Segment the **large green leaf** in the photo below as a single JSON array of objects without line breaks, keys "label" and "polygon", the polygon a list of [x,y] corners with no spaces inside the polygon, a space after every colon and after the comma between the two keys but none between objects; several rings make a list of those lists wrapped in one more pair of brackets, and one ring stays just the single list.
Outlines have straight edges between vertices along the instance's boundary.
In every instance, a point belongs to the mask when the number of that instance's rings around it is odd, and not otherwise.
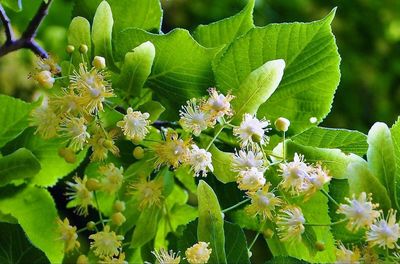
[{"label": "large green leaf", "polygon": [[217,198],[212,188],[205,182],[201,180],[198,186],[198,206],[199,212],[198,227],[197,232],[199,241],[209,242],[212,249],[212,253],[209,260],[209,263],[227,263],[225,251],[225,239],[222,214],[219,203]]},{"label": "large green leaf", "polygon": [[321,148],[334,148],[339,149],[345,153],[353,153],[362,156],[367,152],[368,147],[367,140],[367,136],[360,132],[351,130],[343,129],[338,129],[319,127],[313,127],[291,138],[295,142],[305,146],[309,146]]},{"label": "large green leaf", "polygon": [[194,38],[202,45],[206,47],[217,47],[225,44],[229,44],[235,39],[240,36],[244,34],[249,30],[254,27],[253,22],[253,11],[255,0],[249,0],[246,6],[237,14],[233,16],[207,25],[199,25],[196,29],[193,34]]},{"label": "large green leaf", "polygon": [[133,233],[132,237],[132,241],[130,247],[137,248],[142,246],[153,239],[155,237],[160,219],[161,218],[162,208],[156,206],[152,206],[152,207],[144,209],[141,213],[139,219],[137,220],[136,227]]},{"label": "large green leaf", "polygon": [[0,186],[3,186],[15,180],[24,179],[30,178],[37,174],[41,168],[40,164],[36,157],[32,153],[32,152],[24,148],[21,148],[9,155],[0,158]]},{"label": "large green leaf", "polygon": [[220,150],[214,145],[212,145],[209,151],[212,155],[212,163],[214,167],[214,169],[213,173],[219,181],[225,183],[237,181],[236,180],[237,173],[233,172],[228,168],[227,170],[227,165],[229,168],[231,164],[233,159],[233,154],[231,153],[224,152]]},{"label": "large green leaf", "polygon": [[392,203],[389,196],[388,189],[383,186],[380,182],[376,176],[370,171],[366,162],[353,162],[348,167],[348,171],[349,193],[358,196],[361,192],[372,193],[374,203],[379,203],[380,208],[386,211],[392,207]]},{"label": "large green leaf", "polygon": [[174,30],[165,35],[157,35],[148,33],[138,29],[127,29],[116,35],[115,47],[117,59],[121,60],[125,54],[142,43],[150,40],[154,44],[156,51],[156,55],[154,60],[152,72],[147,81],[146,86],[152,89],[157,100],[161,102],[166,108],[171,117],[176,118],[178,111],[177,105],[183,105],[189,99],[202,96],[213,83],[213,76],[211,68],[211,61],[217,50],[215,49],[208,49],[201,46],[191,37],[188,31],[181,29]]},{"label": "large green leaf", "polygon": [[76,17],[74,18],[73,18],[70,24],[68,31],[68,44],[74,46],[75,50],[73,54],[73,59],[74,65],[79,65],[79,63],[83,61],[82,60],[81,54],[79,50],[80,45],[85,44],[88,48],[88,53],[90,56],[91,52],[91,44],[90,29],[90,25],[88,20],[82,17]]},{"label": "large green leaf", "polygon": [[377,122],[371,128],[368,134],[368,142],[369,146],[367,154],[368,165],[371,172],[387,190],[390,198],[392,202],[392,206],[396,206],[399,210],[400,209],[398,204],[396,191],[396,185],[398,182],[396,178],[396,165],[394,145],[392,139],[391,133],[387,125],[383,123]]},{"label": "large green leaf", "polygon": [[225,221],[224,226],[225,237],[230,238],[226,240],[225,246],[227,261],[227,263],[232,264],[245,264],[250,263],[247,247],[246,239],[245,235],[243,231],[238,224],[235,224]]},{"label": "large green leaf", "polygon": [[64,255],[63,253],[64,245],[57,230],[58,228],[56,220],[58,216],[55,204],[52,197],[47,190],[32,186],[28,186],[23,189],[19,188],[18,191],[14,190],[9,190],[12,195],[8,195],[8,192],[3,190],[0,197],[0,210],[2,213],[9,214],[16,218],[28,237],[32,244],[44,252],[51,263],[61,263]]},{"label": "large green leaf", "polygon": [[250,73],[248,77],[242,82],[238,90],[234,91],[235,98],[232,103],[235,114],[233,122],[237,124],[241,122],[242,117],[245,113],[256,114],[258,109],[276,90],[282,78],[285,66],[285,62],[282,60],[275,60],[267,62],[260,67]]},{"label": "large green leaf", "polygon": [[112,33],[114,21],[113,16],[110,5],[105,1],[100,3],[97,9],[93,20],[92,31],[92,39],[94,46],[94,55],[102,56],[106,58],[107,64],[108,67],[114,70],[118,70],[114,64],[112,49]]},{"label": "large green leaf", "polygon": [[33,184],[41,186],[48,187],[55,185],[59,179],[67,175],[75,169],[76,169],[85,156],[87,151],[81,151],[77,154],[75,164],[67,163],[63,158],[58,155],[58,150],[64,146],[65,146],[65,140],[61,138],[57,138],[46,140],[42,139],[41,137],[34,134],[34,128],[29,128],[21,135],[16,139],[8,144],[5,148],[8,154],[22,147],[24,147],[31,151],[39,161],[41,165],[41,170],[34,176],[30,182]]},{"label": "large green leaf", "polygon": [[394,149],[395,160],[396,168],[396,175],[395,173],[396,181],[396,190],[397,200],[399,204],[400,202],[400,197],[399,199],[400,193],[400,184],[397,183],[400,183],[400,117],[396,122],[391,128],[391,133]]},{"label": "large green leaf", "polygon": [[[139,28],[150,31],[159,31],[161,26],[162,14],[161,4],[159,0],[109,0],[107,1],[110,5],[115,19],[114,31],[119,32],[124,29],[130,27],[135,28]],[[98,6],[102,0],[87,0],[83,1],[75,1],[75,5],[73,11],[73,16],[83,16],[90,20],[92,19]]]},{"label": "large green leaf", "polygon": [[150,74],[155,55],[155,50],[154,45],[150,42],[145,42],[137,47],[131,52],[126,53],[123,65],[122,64],[121,74],[118,80],[117,85],[122,92],[124,97],[128,98],[133,97],[139,97],[144,84]]},{"label": "large green leaf", "polygon": [[336,11],[332,11],[325,19],[310,23],[297,23],[271,24],[265,27],[252,29],[242,37],[233,42],[219,60],[215,62],[214,69],[219,89],[225,92],[229,90],[236,91],[251,72],[261,66],[267,61],[278,59],[284,59],[286,63],[285,73],[279,87],[266,103],[261,106],[258,112],[258,116],[274,120],[283,115],[291,121],[290,133],[299,133],[314,125],[310,123],[310,117],[316,117],[319,123],[329,113],[334,94],[340,78],[339,67],[340,59],[330,25]]},{"label": "large green leaf", "polygon": [[1,104],[0,113],[0,147],[4,146],[7,142],[15,138],[24,131],[25,128],[28,127],[28,117],[32,108],[34,106],[18,99],[14,98],[4,95],[0,95],[0,106]]}]

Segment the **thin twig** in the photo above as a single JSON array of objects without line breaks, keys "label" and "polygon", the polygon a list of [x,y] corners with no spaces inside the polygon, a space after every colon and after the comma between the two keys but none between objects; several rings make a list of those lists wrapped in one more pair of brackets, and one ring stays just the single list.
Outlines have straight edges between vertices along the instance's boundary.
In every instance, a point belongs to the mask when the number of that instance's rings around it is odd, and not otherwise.
[{"label": "thin twig", "polygon": [[18,40],[14,40],[14,34],[12,30],[11,23],[2,5],[0,3],[0,18],[5,28],[6,41],[0,48],[0,57],[5,55],[11,52],[24,48],[29,49],[36,54],[43,58],[47,58],[48,54],[34,39],[36,35],[38,28],[45,17],[48,13],[48,10],[53,0],[49,0],[46,2],[42,2],[37,12],[28,25],[26,29]]}]

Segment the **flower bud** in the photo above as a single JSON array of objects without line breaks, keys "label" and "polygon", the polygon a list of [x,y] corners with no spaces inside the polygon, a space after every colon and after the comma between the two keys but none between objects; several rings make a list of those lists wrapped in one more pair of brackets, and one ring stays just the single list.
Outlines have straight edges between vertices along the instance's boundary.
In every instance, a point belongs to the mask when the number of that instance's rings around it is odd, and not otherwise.
[{"label": "flower bud", "polygon": [[92,64],[96,69],[100,70],[106,68],[106,62],[104,57],[99,56],[95,56],[93,60]]},{"label": "flower bud", "polygon": [[276,119],[275,124],[276,129],[279,131],[286,132],[288,129],[290,125],[290,121],[287,119],[283,117],[279,117],[281,118]]},{"label": "flower bud", "polygon": [[111,217],[112,222],[116,225],[119,226],[121,226],[126,220],[125,216],[120,212],[116,212],[118,213],[114,213]]},{"label": "flower bud", "polygon": [[88,51],[88,46],[84,44],[81,44],[79,47],[79,52],[82,53],[87,53]]},{"label": "flower bud", "polygon": [[125,211],[126,208],[125,203],[125,202],[118,200],[117,200],[114,205],[114,210],[118,212],[122,212]]},{"label": "flower bud", "polygon": [[101,188],[101,184],[97,179],[89,178],[86,183],[86,186],[89,191],[93,191],[98,190]]},{"label": "flower bud", "polygon": [[38,73],[35,77],[35,78],[39,85],[47,89],[48,89],[52,88],[55,81],[55,80],[52,76],[51,72],[46,70]]},{"label": "flower bud", "polygon": [[75,47],[72,45],[67,45],[66,50],[67,53],[70,54],[74,52],[75,51]]},{"label": "flower bud", "polygon": [[76,263],[77,264],[89,264],[89,260],[87,256],[85,255],[80,255],[77,260]]},{"label": "flower bud", "polygon": [[274,233],[275,232],[271,229],[269,228],[265,228],[267,229],[263,230],[263,232],[262,232],[265,237],[265,238],[269,239],[273,237]]},{"label": "flower bud", "polygon": [[89,221],[86,225],[87,229],[91,231],[94,230],[95,230],[96,226],[95,222],[91,221]]},{"label": "flower bud", "polygon": [[142,147],[138,146],[136,147],[135,147],[133,151],[133,155],[135,158],[139,160],[143,158],[144,156],[144,149]]},{"label": "flower bud", "polygon": [[324,251],[325,249],[325,243],[321,241],[317,241],[315,244],[315,247],[317,251]]}]

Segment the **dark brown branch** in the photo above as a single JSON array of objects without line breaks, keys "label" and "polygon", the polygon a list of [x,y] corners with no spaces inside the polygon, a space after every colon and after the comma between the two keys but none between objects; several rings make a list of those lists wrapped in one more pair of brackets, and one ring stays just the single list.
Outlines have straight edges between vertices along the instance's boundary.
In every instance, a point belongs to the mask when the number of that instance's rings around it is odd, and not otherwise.
[{"label": "dark brown branch", "polygon": [[5,27],[5,31],[7,40],[0,48],[0,57],[5,55],[11,52],[24,48],[29,49],[39,56],[43,58],[47,58],[48,54],[34,39],[36,35],[38,28],[45,17],[48,13],[48,10],[53,0],[49,0],[46,2],[42,2],[37,12],[28,25],[26,29],[18,40],[14,40],[13,32],[12,30],[10,21],[6,14],[4,10],[0,3],[0,17],[2,22]]}]

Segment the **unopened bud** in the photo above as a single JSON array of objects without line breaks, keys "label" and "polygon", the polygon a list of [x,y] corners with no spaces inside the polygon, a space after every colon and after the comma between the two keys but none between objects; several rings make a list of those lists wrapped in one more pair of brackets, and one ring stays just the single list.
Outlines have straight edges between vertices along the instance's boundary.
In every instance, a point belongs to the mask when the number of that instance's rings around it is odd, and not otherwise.
[{"label": "unopened bud", "polygon": [[142,147],[138,146],[136,147],[135,147],[133,151],[133,155],[135,158],[139,160],[143,158],[144,156],[144,149]]},{"label": "unopened bud", "polygon": [[288,129],[290,125],[290,121],[287,119],[283,117],[279,117],[281,118],[276,119],[275,124],[276,129],[279,131],[286,132]]},{"label": "unopened bud", "polygon": [[81,44],[79,47],[79,52],[82,53],[87,53],[88,51],[88,46],[84,44]]},{"label": "unopened bud", "polygon": [[114,210],[118,212],[122,212],[125,211],[126,208],[125,203],[125,202],[118,200],[117,200],[114,205]]},{"label": "unopened bud", "polygon": [[267,229],[263,230],[263,232],[262,232],[265,238],[269,239],[273,237],[274,233],[275,232],[271,229],[269,228],[265,228]]},{"label": "unopened bud", "polygon": [[72,45],[67,45],[66,50],[67,53],[70,54],[74,52],[75,51],[75,47]]},{"label": "unopened bud", "polygon": [[52,88],[55,81],[55,80],[52,76],[51,72],[46,70],[40,72],[35,76],[35,80],[37,81],[39,85],[47,89],[48,89]]},{"label": "unopened bud", "polygon": [[98,190],[101,188],[101,184],[97,179],[89,178],[86,183],[86,186],[89,191],[93,191]]},{"label": "unopened bud", "polygon": [[80,255],[77,260],[76,263],[77,264],[89,264],[89,260],[87,256],[85,255]]},{"label": "unopened bud", "polygon": [[116,212],[118,213],[114,213],[111,217],[112,222],[116,225],[119,226],[121,226],[126,220],[125,216],[120,212]]},{"label": "unopened bud", "polygon": [[99,56],[95,56],[93,60],[92,64],[96,69],[100,70],[105,68],[106,66],[106,62],[104,57]]},{"label": "unopened bud", "polygon": [[325,249],[325,243],[321,241],[317,241],[315,244],[315,247],[317,251],[324,251]]},{"label": "unopened bud", "polygon": [[95,222],[91,221],[89,221],[86,225],[87,229],[91,231],[94,230],[95,230],[96,226]]}]

